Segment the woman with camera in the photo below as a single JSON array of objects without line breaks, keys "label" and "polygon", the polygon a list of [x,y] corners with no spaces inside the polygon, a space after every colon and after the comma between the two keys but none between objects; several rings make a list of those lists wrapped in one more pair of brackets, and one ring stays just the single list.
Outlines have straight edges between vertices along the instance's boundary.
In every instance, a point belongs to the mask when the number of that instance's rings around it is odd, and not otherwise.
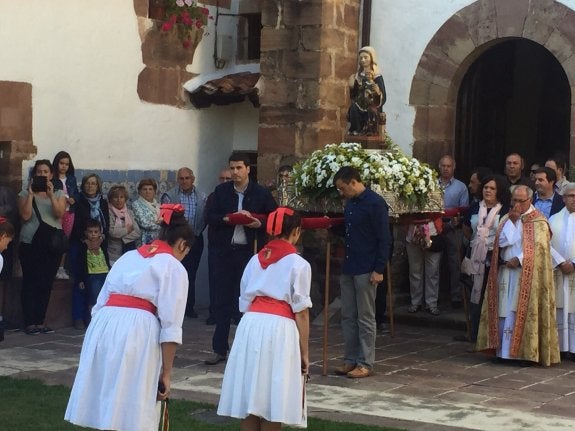
[{"label": "woman with camera", "polygon": [[60,263],[62,252],[54,250],[46,236],[39,234],[44,232],[43,223],[53,228],[62,230],[61,219],[66,207],[66,199],[61,190],[55,190],[52,181],[52,163],[48,160],[37,160],[32,170],[32,176],[27,190],[20,191],[18,205],[22,224],[20,235],[19,255],[22,269],[22,302],[25,326],[24,330],[26,334],[33,335],[41,333],[50,333],[54,331],[45,325],[44,321],[54,279]]}]

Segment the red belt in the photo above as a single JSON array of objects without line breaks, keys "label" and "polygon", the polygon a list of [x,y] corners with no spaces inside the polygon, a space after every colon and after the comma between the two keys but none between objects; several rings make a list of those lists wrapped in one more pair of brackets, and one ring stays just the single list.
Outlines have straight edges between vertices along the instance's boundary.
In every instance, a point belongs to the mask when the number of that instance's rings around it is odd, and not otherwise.
[{"label": "red belt", "polygon": [[250,305],[249,310],[251,312],[258,312],[272,314],[277,315],[295,320],[295,315],[290,306],[286,301],[280,300],[265,296],[257,296]]},{"label": "red belt", "polygon": [[108,299],[105,305],[108,306],[112,306],[141,309],[149,312],[155,315],[157,310],[157,307],[149,301],[138,297],[120,294],[111,294]]}]

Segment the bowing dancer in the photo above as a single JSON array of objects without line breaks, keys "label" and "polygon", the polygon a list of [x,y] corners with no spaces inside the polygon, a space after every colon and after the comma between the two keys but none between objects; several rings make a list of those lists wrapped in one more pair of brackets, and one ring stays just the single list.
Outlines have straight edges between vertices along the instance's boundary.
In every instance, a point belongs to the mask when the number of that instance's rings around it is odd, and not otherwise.
[{"label": "bowing dancer", "polygon": [[240,311],[245,313],[239,324],[225,370],[218,410],[219,415],[241,418],[241,431],[263,431],[280,430],[282,424],[301,427],[307,426],[304,382],[307,378],[309,363],[308,352],[310,295],[311,279],[310,264],[298,255],[295,246],[301,234],[301,216],[290,208],[281,207],[268,216],[267,233],[276,237],[265,245],[263,249],[248,262],[241,280],[239,304]]},{"label": "bowing dancer", "polygon": [[97,429],[121,431],[157,431],[161,418],[155,402],[167,399],[170,392],[172,366],[177,346],[182,343],[182,326],[188,289],[188,276],[181,262],[189,251],[195,234],[184,216],[184,210],[181,205],[167,204],[161,206],[160,216],[163,220],[158,239],[121,256],[112,267],[92,312],[93,317],[83,343],[79,366],[65,415],[66,420],[78,425]]}]

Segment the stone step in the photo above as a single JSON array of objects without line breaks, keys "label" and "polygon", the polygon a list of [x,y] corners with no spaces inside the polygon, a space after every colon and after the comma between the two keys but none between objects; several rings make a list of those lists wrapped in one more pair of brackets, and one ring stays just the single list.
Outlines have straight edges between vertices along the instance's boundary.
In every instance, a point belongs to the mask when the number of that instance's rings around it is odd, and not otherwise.
[{"label": "stone step", "polygon": [[[69,280],[55,280],[53,286],[49,303],[46,315],[45,324],[54,329],[58,329],[72,326],[72,282]],[[6,320],[12,323],[23,326],[23,315],[21,301],[22,278],[13,278],[9,285],[5,290],[5,297],[3,315]]]}]

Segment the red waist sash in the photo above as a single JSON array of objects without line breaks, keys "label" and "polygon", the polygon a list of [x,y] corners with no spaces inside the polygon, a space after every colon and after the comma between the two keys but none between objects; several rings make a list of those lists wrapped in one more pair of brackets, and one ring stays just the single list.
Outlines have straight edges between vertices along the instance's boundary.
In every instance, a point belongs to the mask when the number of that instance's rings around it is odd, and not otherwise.
[{"label": "red waist sash", "polygon": [[149,312],[155,315],[157,310],[156,306],[147,300],[138,297],[120,294],[111,294],[108,300],[105,305],[108,306],[112,306],[141,309]]},{"label": "red waist sash", "polygon": [[265,296],[257,296],[250,305],[249,310],[251,312],[258,312],[272,314],[288,318],[295,320],[295,315],[290,306],[286,301],[280,300]]}]

